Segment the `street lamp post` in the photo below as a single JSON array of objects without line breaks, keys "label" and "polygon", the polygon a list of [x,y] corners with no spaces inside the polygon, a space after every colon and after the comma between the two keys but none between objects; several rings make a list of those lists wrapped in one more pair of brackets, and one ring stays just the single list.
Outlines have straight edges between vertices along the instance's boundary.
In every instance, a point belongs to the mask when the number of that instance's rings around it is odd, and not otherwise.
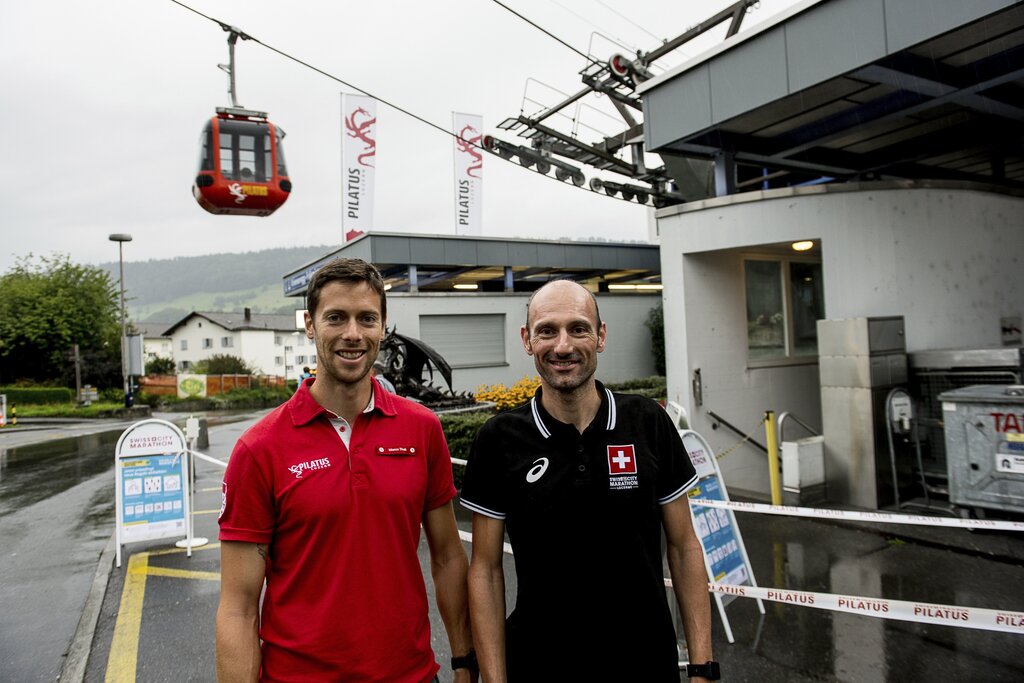
[{"label": "street lamp post", "polygon": [[130,234],[121,233],[109,234],[108,240],[119,243],[119,263],[120,275],[119,279],[120,291],[121,350],[121,359],[124,395],[125,408],[131,408],[133,400],[130,381],[128,375],[126,325],[125,296],[123,250],[123,244],[133,239]]}]

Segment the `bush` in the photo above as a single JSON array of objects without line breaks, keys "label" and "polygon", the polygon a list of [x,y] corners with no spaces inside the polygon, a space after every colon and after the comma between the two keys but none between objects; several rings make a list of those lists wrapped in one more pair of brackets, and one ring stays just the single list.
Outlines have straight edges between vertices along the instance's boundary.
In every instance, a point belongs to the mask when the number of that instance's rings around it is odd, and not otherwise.
[{"label": "bush", "polygon": [[74,399],[74,393],[71,389],[64,387],[0,387],[0,393],[6,394],[8,406],[58,404],[71,404]]},{"label": "bush", "polygon": [[508,410],[524,404],[532,398],[540,384],[539,376],[524,377],[508,388],[502,384],[488,385],[480,385],[475,393],[474,397],[477,402],[492,402],[496,404],[499,410]]},{"label": "bush", "polygon": [[158,356],[145,362],[146,373],[150,375],[172,375],[176,374],[176,368],[175,361],[171,358]]},{"label": "bush", "polygon": [[664,400],[667,396],[667,382],[665,376],[656,376],[642,378],[638,378],[617,383],[606,383],[605,386],[609,389],[616,392],[641,395],[654,400]]},{"label": "bush", "polygon": [[[468,458],[472,443],[479,429],[494,414],[489,411],[480,410],[475,412],[450,414],[441,414],[439,417],[452,457],[464,460]],[[453,465],[453,473],[456,487],[461,490],[464,467],[460,465]]]},{"label": "bush", "polygon": [[248,375],[253,374],[253,370],[249,366],[244,360],[236,356],[221,354],[215,354],[208,358],[196,362],[190,373],[202,375],[216,375],[233,374]]},{"label": "bush", "polygon": [[665,347],[663,302],[659,302],[658,305],[650,309],[647,319],[644,324],[649,329],[651,337],[651,348],[654,359],[655,371],[660,375],[666,374],[666,352]]}]

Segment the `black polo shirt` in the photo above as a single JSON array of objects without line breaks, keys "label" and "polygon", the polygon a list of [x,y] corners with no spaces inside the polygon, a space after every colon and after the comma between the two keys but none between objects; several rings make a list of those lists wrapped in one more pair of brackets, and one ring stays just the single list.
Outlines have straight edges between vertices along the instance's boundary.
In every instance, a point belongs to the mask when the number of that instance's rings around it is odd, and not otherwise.
[{"label": "black polo shirt", "polygon": [[470,454],[461,501],[469,510],[504,521],[515,559],[518,588],[517,603],[505,626],[509,681],[594,680],[679,681],[674,630],[666,598],[662,559],[660,506],[680,498],[698,479],[668,414],[652,400],[632,395],[612,393],[599,384],[601,408],[584,433],[553,418],[542,406],[540,389],[529,404],[493,417],[479,431]]}]

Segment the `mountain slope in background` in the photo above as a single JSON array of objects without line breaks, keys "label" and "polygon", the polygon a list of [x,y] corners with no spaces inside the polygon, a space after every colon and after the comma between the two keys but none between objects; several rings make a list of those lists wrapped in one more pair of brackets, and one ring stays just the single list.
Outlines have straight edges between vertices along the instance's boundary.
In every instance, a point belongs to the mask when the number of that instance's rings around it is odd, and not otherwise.
[{"label": "mountain slope in background", "polygon": [[[253,252],[229,253],[125,263],[126,305],[130,319],[141,322],[154,321],[174,323],[193,310],[240,311],[247,306],[257,313],[289,313],[302,305],[301,298],[285,298],[282,293],[282,278],[285,273],[324,256],[337,246],[310,246],[270,249]],[[97,264],[111,274],[112,281],[116,283],[119,277],[119,263],[114,262]]]}]

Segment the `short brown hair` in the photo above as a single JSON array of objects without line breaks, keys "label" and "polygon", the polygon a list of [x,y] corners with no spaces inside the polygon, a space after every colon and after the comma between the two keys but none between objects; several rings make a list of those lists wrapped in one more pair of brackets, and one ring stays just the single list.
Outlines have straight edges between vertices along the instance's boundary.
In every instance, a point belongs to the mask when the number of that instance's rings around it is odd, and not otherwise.
[{"label": "short brown hair", "polygon": [[386,305],[385,284],[379,271],[371,264],[360,259],[348,258],[342,258],[330,261],[314,273],[307,286],[306,299],[307,309],[311,315],[315,315],[322,288],[328,284],[335,281],[353,284],[364,282],[380,297],[381,318],[386,320]]}]

